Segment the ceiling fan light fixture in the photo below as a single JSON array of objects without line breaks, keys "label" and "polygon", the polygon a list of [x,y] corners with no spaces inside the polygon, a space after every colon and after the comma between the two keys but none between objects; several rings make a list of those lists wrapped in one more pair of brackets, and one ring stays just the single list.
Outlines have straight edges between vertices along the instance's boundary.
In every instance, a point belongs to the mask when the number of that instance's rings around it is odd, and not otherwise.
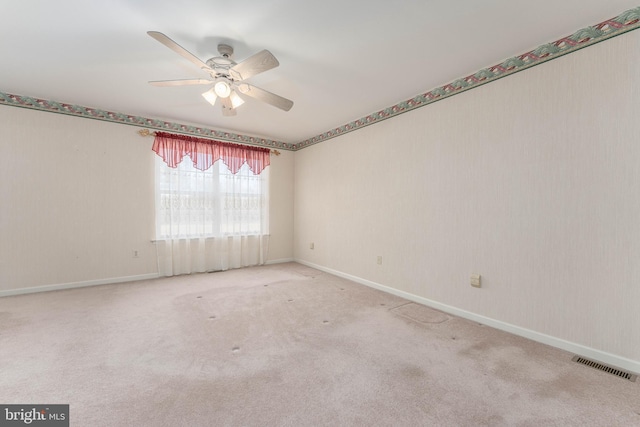
[{"label": "ceiling fan light fixture", "polygon": [[217,96],[213,87],[207,91],[203,93],[202,92],[202,96],[212,105],[216,105],[215,104],[217,97]]},{"label": "ceiling fan light fixture", "polygon": [[214,85],[213,89],[215,93],[218,97],[225,98],[229,97],[231,93],[231,87],[229,83],[225,80],[218,80]]},{"label": "ceiling fan light fixture", "polygon": [[230,99],[233,107],[234,109],[242,105],[245,101],[234,91],[232,91],[230,95]]}]

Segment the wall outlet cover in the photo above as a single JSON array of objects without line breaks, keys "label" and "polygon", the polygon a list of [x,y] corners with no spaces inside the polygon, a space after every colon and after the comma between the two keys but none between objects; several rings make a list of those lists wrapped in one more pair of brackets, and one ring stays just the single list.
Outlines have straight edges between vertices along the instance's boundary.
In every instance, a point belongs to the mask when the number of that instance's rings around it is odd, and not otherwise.
[{"label": "wall outlet cover", "polygon": [[479,274],[471,274],[470,281],[471,286],[479,288],[481,287],[481,275]]}]

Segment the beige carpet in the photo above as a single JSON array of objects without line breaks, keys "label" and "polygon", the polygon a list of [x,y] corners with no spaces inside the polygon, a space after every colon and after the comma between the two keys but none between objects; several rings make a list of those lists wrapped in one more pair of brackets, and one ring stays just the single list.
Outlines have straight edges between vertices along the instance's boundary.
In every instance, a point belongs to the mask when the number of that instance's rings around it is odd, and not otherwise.
[{"label": "beige carpet", "polygon": [[291,263],[216,273],[0,298],[0,403],[69,403],[71,426],[543,426],[640,426],[640,382],[632,382],[571,362],[571,354],[424,307],[410,302],[295,263]]}]

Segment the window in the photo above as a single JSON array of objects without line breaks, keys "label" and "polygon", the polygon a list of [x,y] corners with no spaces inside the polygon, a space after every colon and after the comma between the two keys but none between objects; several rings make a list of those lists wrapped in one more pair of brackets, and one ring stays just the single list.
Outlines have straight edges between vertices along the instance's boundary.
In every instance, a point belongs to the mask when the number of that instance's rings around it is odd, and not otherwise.
[{"label": "window", "polygon": [[156,240],[183,238],[218,237],[236,235],[259,235],[268,234],[268,167],[258,175],[253,174],[246,162],[234,175],[222,161],[215,162],[209,169],[202,171],[195,168],[189,158],[185,158],[176,168],[169,168],[158,156],[156,162]]},{"label": "window", "polygon": [[246,146],[185,136],[157,132],[153,147],[157,155],[155,169],[156,205],[156,244],[159,274],[166,276],[199,272],[223,270],[266,263],[269,238],[268,230],[269,196],[269,149]]}]

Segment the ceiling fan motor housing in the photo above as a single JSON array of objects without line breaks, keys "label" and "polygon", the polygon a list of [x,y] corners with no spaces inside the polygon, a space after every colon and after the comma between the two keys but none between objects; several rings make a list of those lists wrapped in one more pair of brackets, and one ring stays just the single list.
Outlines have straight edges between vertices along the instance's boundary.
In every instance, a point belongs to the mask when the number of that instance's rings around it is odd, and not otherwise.
[{"label": "ceiling fan motor housing", "polygon": [[218,51],[222,56],[226,58],[230,58],[233,54],[234,50],[232,49],[234,48],[229,45],[225,44],[219,44],[218,47]]},{"label": "ceiling fan motor housing", "polygon": [[231,59],[231,55],[233,54],[233,49],[231,46],[224,44],[218,44],[218,50],[221,56],[217,57],[213,57],[206,61],[206,65],[210,67],[214,72],[209,74],[214,78],[221,77],[225,77],[231,79],[229,69],[236,65],[236,62]]}]

